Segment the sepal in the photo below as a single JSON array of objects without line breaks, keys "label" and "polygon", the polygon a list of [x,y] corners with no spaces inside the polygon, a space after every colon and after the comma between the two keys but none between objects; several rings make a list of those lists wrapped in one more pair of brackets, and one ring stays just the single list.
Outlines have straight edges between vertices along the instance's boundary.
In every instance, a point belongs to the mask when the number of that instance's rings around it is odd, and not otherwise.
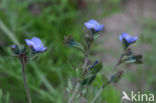
[{"label": "sepal", "polygon": [[122,74],[123,76],[123,71],[120,71],[118,72],[111,77],[111,82],[117,83],[121,78]]}]

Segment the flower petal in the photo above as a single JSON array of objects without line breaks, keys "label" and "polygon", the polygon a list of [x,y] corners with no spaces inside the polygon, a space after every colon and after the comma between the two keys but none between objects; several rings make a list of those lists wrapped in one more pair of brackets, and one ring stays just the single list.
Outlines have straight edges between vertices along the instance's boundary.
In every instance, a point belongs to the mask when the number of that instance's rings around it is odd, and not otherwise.
[{"label": "flower petal", "polygon": [[135,37],[131,37],[128,42],[131,43],[137,42],[136,41],[138,38],[138,36],[133,36]]},{"label": "flower petal", "polygon": [[47,50],[47,47],[43,47],[45,48],[42,48],[42,52],[43,52]]},{"label": "flower petal", "polygon": [[90,21],[84,23],[84,24],[88,29],[92,29],[96,31],[96,32],[101,31],[104,27],[104,25],[103,24],[99,24],[96,20],[92,19],[88,20]]},{"label": "flower petal", "polygon": [[131,37],[131,36],[124,32],[125,33],[123,33],[119,36],[119,40],[122,42],[123,42],[123,38],[125,38],[128,43],[133,43],[139,38],[136,36]]},{"label": "flower petal", "polygon": [[27,39],[25,39],[27,45],[30,46],[34,46],[34,44],[31,40]]},{"label": "flower petal", "polygon": [[123,38],[127,39],[126,40],[130,38],[130,36],[126,33],[125,32],[123,33],[119,36],[119,40],[122,42],[123,42]]},{"label": "flower petal", "polygon": [[92,19],[91,19],[87,22],[94,25],[97,25],[98,23],[96,20]]},{"label": "flower petal", "polygon": [[103,30],[104,26],[104,24],[103,24],[101,25],[100,25],[96,27],[95,28],[96,31],[100,31]]},{"label": "flower petal", "polygon": [[34,37],[30,40],[36,45],[37,45],[41,44],[41,40],[37,37]]},{"label": "flower petal", "polygon": [[90,23],[87,22],[83,24],[88,28],[89,29],[95,28],[94,27],[94,25]]}]

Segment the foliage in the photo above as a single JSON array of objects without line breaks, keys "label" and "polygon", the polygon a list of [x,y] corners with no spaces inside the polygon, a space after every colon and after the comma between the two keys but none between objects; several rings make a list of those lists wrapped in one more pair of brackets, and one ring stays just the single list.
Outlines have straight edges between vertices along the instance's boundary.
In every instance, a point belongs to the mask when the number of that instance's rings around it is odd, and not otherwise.
[{"label": "foliage", "polygon": [[[65,87],[68,85],[67,80],[72,77],[80,77],[78,69],[74,70],[77,66],[77,63],[81,65],[80,60],[82,60],[83,55],[75,50],[71,49],[67,49],[62,43],[64,35],[70,34],[79,41],[83,35],[82,27],[80,24],[80,22],[82,26],[82,21],[87,18],[84,14],[89,11],[89,18],[91,13],[93,15],[95,14],[94,18],[98,18],[97,13],[95,8],[100,8],[102,11],[102,15],[99,17],[104,17],[121,10],[119,3],[123,0],[105,0],[105,3],[98,5],[94,3],[91,5],[89,10],[85,11],[80,14],[76,0],[10,0],[0,0],[0,19],[10,31],[14,34],[15,38],[6,34],[9,31],[1,28],[2,24],[0,22],[0,103],[26,103],[27,99],[24,90],[21,72],[21,66],[19,61],[14,58],[12,54],[10,49],[10,45],[14,43],[16,38],[22,45],[25,42],[24,39],[34,37],[34,36],[42,38],[43,43],[48,46],[48,51],[42,55],[33,62],[27,65],[26,73],[29,87],[34,103],[63,103],[68,98],[64,98],[66,91]],[[156,51],[155,46],[156,42],[155,39],[156,37],[155,32],[156,23],[151,19],[143,19],[140,24],[143,25],[139,42],[136,44],[147,44],[149,48],[153,48],[144,53],[144,60],[146,63],[142,66],[137,66],[136,74],[139,73],[140,78],[136,77],[139,77],[131,72],[127,73],[128,75],[124,77],[126,78],[140,88],[142,84],[139,82],[141,77],[144,79],[148,87],[142,91],[151,92],[156,91],[155,71],[155,55],[153,55]],[[104,101],[111,103],[120,103],[120,95],[119,90],[112,86],[108,86],[102,93],[97,102]],[[102,84],[107,81],[101,74],[106,72],[102,70],[96,77],[92,85],[89,89],[87,98],[90,102]],[[108,70],[113,66],[105,64],[104,68]],[[92,60],[96,60],[96,57],[91,57]],[[104,53],[109,51],[102,49]],[[97,47],[93,47],[93,52],[96,48],[97,51]],[[112,53],[116,54],[116,51]],[[149,87],[151,91],[148,90]]]}]

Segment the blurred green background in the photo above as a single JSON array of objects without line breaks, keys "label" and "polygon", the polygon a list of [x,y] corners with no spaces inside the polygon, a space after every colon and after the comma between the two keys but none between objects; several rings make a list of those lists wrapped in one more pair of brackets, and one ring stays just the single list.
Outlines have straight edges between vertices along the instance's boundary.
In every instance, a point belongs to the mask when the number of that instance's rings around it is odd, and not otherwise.
[{"label": "blurred green background", "polygon": [[93,84],[88,88],[91,88],[87,96],[82,98],[76,103],[86,103],[92,99],[95,95],[95,92],[101,87],[103,80],[101,75],[105,74],[107,75],[117,60],[122,50],[117,36],[123,32],[127,32],[131,35],[138,35],[139,39],[133,49],[138,53],[142,53],[144,56],[144,65],[122,65],[121,68],[125,68],[126,71],[121,81],[117,84],[107,87],[102,93],[97,103],[120,103],[120,99],[122,95],[123,90],[128,92],[132,91],[156,94],[156,54],[155,56],[156,50],[155,46],[156,42],[156,10],[156,1],[152,0],[0,0],[0,103],[27,103],[27,100],[23,84],[21,69],[21,65],[18,59],[13,56],[10,49],[10,46],[18,41],[22,44],[25,44],[25,39],[34,37],[35,36],[41,38],[45,45],[48,46],[48,51],[44,53],[36,60],[30,62],[27,66],[26,72],[27,80],[32,98],[33,103],[66,103],[68,96],[66,89],[68,80],[76,77],[74,68],[83,63],[83,54],[71,48],[64,46],[63,43],[64,36],[71,35],[78,41],[84,43],[83,39],[86,29],[82,24],[90,19],[95,19],[104,24],[106,29],[101,34],[101,36],[92,48],[90,59],[90,62],[99,59],[103,61],[103,65],[104,67],[102,71],[97,77]]}]

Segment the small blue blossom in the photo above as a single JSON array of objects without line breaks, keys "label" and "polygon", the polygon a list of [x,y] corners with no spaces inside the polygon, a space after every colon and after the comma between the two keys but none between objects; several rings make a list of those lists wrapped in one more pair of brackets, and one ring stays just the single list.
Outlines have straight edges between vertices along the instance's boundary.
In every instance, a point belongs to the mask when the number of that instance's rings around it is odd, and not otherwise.
[{"label": "small blue blossom", "polygon": [[90,21],[84,23],[84,24],[88,29],[93,30],[96,32],[102,31],[104,27],[104,24],[99,24],[96,20],[92,19],[88,20]]},{"label": "small blue blossom", "polygon": [[122,33],[119,37],[119,39],[122,43],[124,38],[127,42],[128,43],[130,44],[136,42],[136,41],[138,38],[138,36],[131,36],[124,32],[125,33]]},{"label": "small blue blossom", "polygon": [[27,39],[25,39],[26,42],[28,46],[34,50],[36,52],[43,52],[47,50],[47,47],[44,47],[44,46],[41,41],[38,37],[33,37],[31,40]]}]

